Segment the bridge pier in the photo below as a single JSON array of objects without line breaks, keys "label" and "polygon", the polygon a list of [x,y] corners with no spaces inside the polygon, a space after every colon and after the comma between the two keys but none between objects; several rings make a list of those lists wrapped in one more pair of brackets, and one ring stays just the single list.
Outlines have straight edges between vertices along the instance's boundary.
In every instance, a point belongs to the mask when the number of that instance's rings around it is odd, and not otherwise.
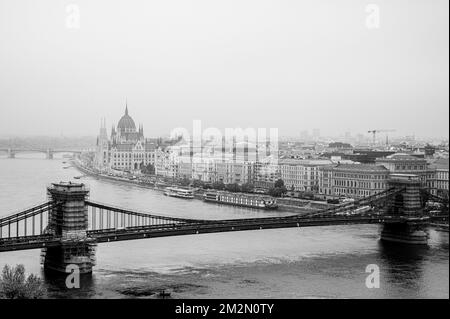
[{"label": "bridge pier", "polygon": [[59,245],[45,248],[42,251],[44,269],[65,273],[67,265],[76,266],[81,274],[92,273],[92,268],[95,264],[95,256],[96,240],[87,237],[88,221],[88,213],[85,201],[90,192],[84,184],[62,183],[53,183],[47,190],[49,198],[59,205],[49,211],[49,218],[47,232],[59,238]]},{"label": "bridge pier", "polygon": [[402,243],[408,244],[423,245],[428,245],[428,235],[425,224],[419,220],[420,221],[409,220],[411,221],[406,220],[403,222],[389,223],[385,223],[382,230],[381,235],[381,239],[382,241]]},{"label": "bridge pier", "polygon": [[423,211],[420,193],[420,181],[419,176],[406,174],[392,174],[389,182],[389,186],[403,191],[390,199],[388,203],[387,215],[398,217],[396,220],[385,222],[381,234],[381,240],[391,242],[411,244],[427,245],[428,241],[428,234],[426,230],[426,226],[428,222],[427,218],[423,216]]}]

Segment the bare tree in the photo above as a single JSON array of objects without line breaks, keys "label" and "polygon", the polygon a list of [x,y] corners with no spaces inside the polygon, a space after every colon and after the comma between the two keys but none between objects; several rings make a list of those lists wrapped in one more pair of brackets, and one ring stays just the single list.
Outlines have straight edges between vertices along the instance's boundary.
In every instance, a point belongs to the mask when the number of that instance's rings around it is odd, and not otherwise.
[{"label": "bare tree", "polygon": [[25,273],[25,269],[23,265],[20,264],[15,267],[11,267],[7,265],[4,266],[0,280],[0,298],[13,299],[38,299],[43,297],[45,292],[40,278],[32,274],[26,278]]}]

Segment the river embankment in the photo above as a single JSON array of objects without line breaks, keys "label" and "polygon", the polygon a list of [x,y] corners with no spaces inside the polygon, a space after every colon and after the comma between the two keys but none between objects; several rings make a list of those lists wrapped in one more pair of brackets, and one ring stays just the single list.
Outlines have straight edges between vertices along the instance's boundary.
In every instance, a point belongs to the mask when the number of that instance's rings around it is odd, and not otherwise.
[{"label": "river embankment", "polygon": [[[76,160],[72,160],[71,162],[74,167],[84,174],[100,179],[122,184],[129,184],[158,191],[164,191],[165,187],[172,186],[178,186],[165,183],[159,185],[157,182],[152,182],[144,181],[137,177],[132,179],[114,175],[104,174],[86,166]],[[299,199],[291,198],[276,198],[279,209],[281,211],[296,213],[304,213],[329,208],[330,204],[319,202]],[[203,200],[203,190],[197,190],[194,194],[195,199],[199,200]]]}]

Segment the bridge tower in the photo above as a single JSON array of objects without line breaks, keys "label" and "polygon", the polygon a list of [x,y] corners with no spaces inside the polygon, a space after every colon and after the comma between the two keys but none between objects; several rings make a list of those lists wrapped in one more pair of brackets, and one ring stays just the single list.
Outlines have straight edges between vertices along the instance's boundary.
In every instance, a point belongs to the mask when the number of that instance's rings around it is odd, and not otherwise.
[{"label": "bridge tower", "polygon": [[423,216],[422,200],[420,194],[421,183],[419,175],[403,174],[391,174],[389,182],[389,186],[402,191],[390,199],[387,206],[387,215],[392,216],[393,219],[384,223],[381,235],[381,240],[385,241],[396,242],[411,244],[427,244],[428,234],[426,231],[427,218]]},{"label": "bridge tower", "polygon": [[42,253],[43,259],[44,269],[52,270],[60,272],[66,272],[67,265],[76,265],[79,269],[80,273],[92,273],[92,268],[95,264],[95,255],[96,241],[87,237],[88,221],[88,211],[85,201],[89,193],[88,187],[81,183],[62,182],[58,183],[53,183],[47,190],[49,198],[59,204],[49,212],[49,218],[47,232],[52,234],[59,238],[59,245],[50,247],[44,248]]},{"label": "bridge tower", "polygon": [[15,158],[15,153],[13,149],[9,148],[8,151],[8,158]]},{"label": "bridge tower", "polygon": [[53,151],[51,149],[47,149],[46,154],[46,159],[53,159]]}]

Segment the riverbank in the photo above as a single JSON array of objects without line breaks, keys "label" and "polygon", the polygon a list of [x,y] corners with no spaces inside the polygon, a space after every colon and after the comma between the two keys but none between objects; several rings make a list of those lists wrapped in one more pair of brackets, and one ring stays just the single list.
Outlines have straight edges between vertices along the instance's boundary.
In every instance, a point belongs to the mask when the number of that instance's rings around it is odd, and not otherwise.
[{"label": "riverbank", "polygon": [[[156,181],[155,183],[150,183],[139,180],[140,178],[132,179],[110,175],[101,174],[101,173],[83,166],[78,160],[71,160],[71,164],[81,172],[85,174],[99,179],[112,181],[123,184],[129,184],[158,191],[164,191],[165,188],[171,186],[178,186],[168,184],[158,188]],[[288,198],[276,198],[278,206],[280,211],[287,212],[297,213],[299,214],[327,208],[330,206],[325,203],[319,203],[305,200]],[[194,199],[203,200],[204,191],[199,190],[194,193]]]},{"label": "riverbank", "polygon": [[73,166],[81,172],[87,175],[103,180],[107,180],[116,182],[124,184],[132,184],[138,186],[155,190],[162,191],[165,189],[163,188],[159,188],[152,184],[143,182],[139,180],[135,179],[136,180],[131,180],[127,178],[121,177],[102,174],[93,170],[90,169],[84,166],[76,160],[72,160],[71,163]]},{"label": "riverbank", "polygon": [[[394,245],[384,245],[379,242],[379,224],[273,229],[166,237],[99,244],[97,248],[97,263],[91,281],[81,282],[83,289],[71,289],[69,296],[65,284],[46,277],[41,268],[39,250],[29,250],[2,252],[0,256],[1,263],[14,265],[20,262],[31,273],[40,274],[51,298],[131,298],[127,291],[172,291],[172,298],[231,298],[235,296],[262,298],[269,296],[277,298],[448,298],[449,261],[448,256],[448,233],[430,230],[429,248],[425,249],[415,247],[408,250]],[[278,212],[204,203],[196,200],[187,200],[165,197],[161,193],[113,181],[107,182],[94,177],[86,176],[77,181],[89,183],[91,200],[143,212],[180,218],[225,220],[230,219],[275,216]],[[0,174],[3,187],[0,215],[5,216],[20,209],[33,206],[46,199],[45,186],[52,182],[72,180],[75,175],[86,175],[75,168],[63,169],[65,159],[47,160],[37,155],[35,160],[1,159]],[[367,264],[378,264],[385,274],[379,289],[366,289],[362,275]],[[404,277],[411,280],[398,280]]]}]

